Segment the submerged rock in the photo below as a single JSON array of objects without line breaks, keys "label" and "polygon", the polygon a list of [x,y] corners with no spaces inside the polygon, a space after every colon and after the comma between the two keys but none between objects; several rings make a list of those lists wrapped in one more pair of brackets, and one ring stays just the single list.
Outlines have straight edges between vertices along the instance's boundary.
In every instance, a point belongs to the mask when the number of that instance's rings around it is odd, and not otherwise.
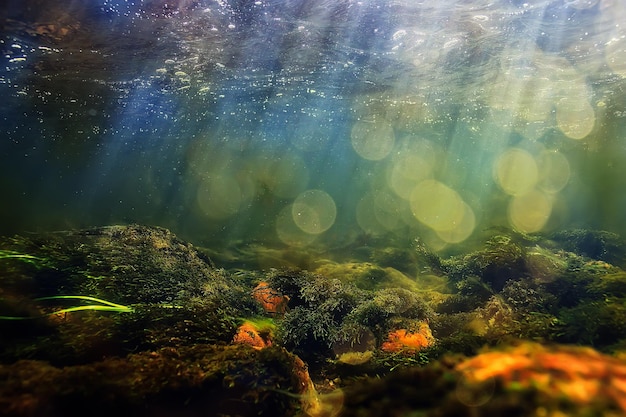
[{"label": "submerged rock", "polygon": [[[626,276],[621,267],[566,251],[552,240],[524,239],[500,233],[476,251],[443,259],[430,255],[431,268],[404,268],[404,272],[366,260],[335,260],[319,264],[313,273],[302,270],[226,270],[218,268],[202,251],[161,228],[134,225],[0,238],[0,414],[20,416],[59,414],[69,415],[129,413],[136,415],[297,415],[313,417],[423,414],[444,416],[463,415],[600,415],[606,410],[625,411],[621,398],[624,381],[619,360],[590,350],[554,346],[554,342],[592,345],[605,352],[618,352],[626,347]],[[594,365],[590,374],[574,356]],[[608,393],[600,392],[599,380],[610,384]],[[480,353],[482,346],[504,347]],[[523,342],[534,339],[551,347]]]},{"label": "submerged rock", "polygon": [[122,358],[110,358],[84,365],[56,367],[42,361],[22,360],[10,365],[0,365],[0,414],[4,416],[37,416],[41,415],[92,416],[130,415],[139,416],[172,415],[220,416],[224,415],[255,416],[294,416],[301,405],[296,394],[304,394],[309,381],[300,379],[299,369],[303,373],[301,361],[283,349],[269,348],[258,351],[242,345],[226,346],[197,345],[192,347],[166,348],[132,354]]},{"label": "submerged rock", "polygon": [[624,415],[626,411],[626,360],[602,354],[589,348],[562,346],[543,346],[535,343],[527,342],[507,348],[487,350],[472,358],[450,357],[422,368],[413,368],[390,374],[385,378],[360,381],[345,389],[341,416],[394,416],[407,415],[491,417],[517,415],[529,416],[564,415],[572,416],[609,415]]},{"label": "submerged rock", "polygon": [[0,283],[0,329],[3,335],[0,345],[0,361],[10,362],[24,357],[47,360],[63,365],[81,363],[101,358],[106,355],[122,355],[134,350],[205,343],[226,342],[232,340],[237,324],[237,317],[252,315],[260,310],[249,296],[249,290],[224,271],[216,268],[209,259],[191,245],[180,240],[166,229],[133,225],[106,227],[75,231],[25,235],[0,240],[2,279]]}]

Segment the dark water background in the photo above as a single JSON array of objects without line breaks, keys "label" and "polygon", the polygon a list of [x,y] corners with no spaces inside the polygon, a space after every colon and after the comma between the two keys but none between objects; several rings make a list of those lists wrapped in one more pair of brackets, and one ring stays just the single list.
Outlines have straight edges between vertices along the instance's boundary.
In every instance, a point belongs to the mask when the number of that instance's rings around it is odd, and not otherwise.
[{"label": "dark water background", "polygon": [[437,249],[463,242],[479,230],[501,225],[532,233],[582,227],[626,233],[626,5],[620,0],[519,1],[350,1],[106,0],[75,1],[7,0],[0,7],[0,210],[2,234],[133,222],[167,227],[183,238],[199,244],[245,241],[302,246],[347,244],[365,234],[420,237]]}]

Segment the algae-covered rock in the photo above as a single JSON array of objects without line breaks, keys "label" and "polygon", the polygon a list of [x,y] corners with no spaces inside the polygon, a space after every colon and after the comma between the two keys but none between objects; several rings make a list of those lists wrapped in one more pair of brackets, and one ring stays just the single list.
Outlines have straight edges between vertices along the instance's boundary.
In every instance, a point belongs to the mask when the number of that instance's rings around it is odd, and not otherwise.
[{"label": "algae-covered rock", "polygon": [[[520,340],[590,344],[605,351],[616,351],[626,346],[626,278],[619,266],[564,250],[556,240],[531,239],[500,231],[476,251],[441,259],[422,246],[414,247],[418,267],[390,263],[414,259],[406,250],[368,250],[365,258],[333,259],[309,263],[316,270],[227,270],[220,269],[200,250],[164,229],[133,225],[0,238],[0,405],[16,416],[50,414],[73,415],[124,412],[139,415],[173,414],[208,415],[271,415],[293,415],[297,408],[308,416],[365,415],[531,415],[543,406],[551,413],[566,413],[580,405],[590,413],[622,406],[613,396],[599,402],[553,401],[551,388],[544,392],[532,384],[517,386],[504,376],[472,381],[470,373],[456,364],[470,359],[449,358],[450,352],[476,356],[482,347],[518,344]],[[529,348],[496,356],[507,365],[511,357],[530,363],[528,371],[546,379],[544,369],[537,372],[531,363],[551,355],[568,358],[560,348],[545,354]],[[288,352],[300,355],[307,362],[318,389],[334,392],[318,396],[303,362]],[[621,377],[610,374],[618,386]]]},{"label": "algae-covered rock", "polygon": [[481,281],[488,285],[495,291],[500,291],[509,280],[518,279],[528,274],[524,247],[515,242],[510,236],[500,235],[493,238],[486,242],[484,249],[466,255],[458,256],[442,261],[442,268],[453,281],[460,281],[472,276],[480,277]]},{"label": "algae-covered rock", "polygon": [[224,346],[197,345],[192,347],[168,348],[131,354],[123,358],[110,358],[84,365],[56,367],[42,361],[22,360],[10,365],[0,365],[0,413],[4,416],[36,416],[40,415],[91,416],[131,415],[136,416],[170,415],[235,416],[293,416],[300,407],[297,395],[304,393],[304,382],[298,373],[304,371],[298,359],[281,348],[269,348],[258,351],[244,345]]},{"label": "algae-covered rock", "polygon": [[216,295],[229,295],[230,289],[226,282],[227,278],[212,264],[211,260],[188,243],[182,241],[166,229],[136,225],[104,227],[84,230],[18,236],[0,241],[0,249],[5,252],[11,252],[33,257],[38,268],[37,273],[22,275],[22,281],[13,283],[31,289],[31,295],[36,297],[65,294],[85,294],[123,304],[134,303],[175,303],[179,300],[186,300],[194,296]]},{"label": "algae-covered rock", "polygon": [[260,310],[249,296],[249,290],[224,271],[216,268],[209,259],[191,245],[180,240],[166,229],[133,225],[106,227],[75,231],[23,235],[0,239],[0,330],[4,336],[0,339],[0,361],[9,362],[25,357],[52,361],[56,364],[77,364],[113,355],[124,355],[130,351],[202,343],[226,342],[231,340],[237,325],[235,318],[255,314]]},{"label": "algae-covered rock", "polygon": [[349,344],[358,344],[364,334],[370,335],[375,339],[374,346],[380,346],[392,329],[394,320],[403,319],[431,319],[434,313],[420,294],[403,288],[387,288],[374,291],[363,290],[351,284],[302,271],[278,271],[268,278],[270,285],[289,298],[288,309],[279,324],[279,339],[283,345],[306,358],[312,359],[316,356],[333,358],[333,346]]},{"label": "algae-covered rock", "polygon": [[626,245],[619,235],[611,232],[596,230],[575,229],[571,230],[566,230],[553,233],[550,238],[559,243],[564,249],[592,259],[601,260],[624,267],[626,266]]},{"label": "algae-covered rock", "polygon": [[615,357],[600,354],[592,349],[557,345],[548,347],[527,341],[517,346],[486,350],[472,358],[448,357],[424,367],[416,367],[392,373],[382,378],[359,381],[344,389],[344,399],[340,416],[406,416],[411,415],[496,417],[513,415],[538,417],[547,415],[588,416],[614,416],[626,414],[626,362]]}]

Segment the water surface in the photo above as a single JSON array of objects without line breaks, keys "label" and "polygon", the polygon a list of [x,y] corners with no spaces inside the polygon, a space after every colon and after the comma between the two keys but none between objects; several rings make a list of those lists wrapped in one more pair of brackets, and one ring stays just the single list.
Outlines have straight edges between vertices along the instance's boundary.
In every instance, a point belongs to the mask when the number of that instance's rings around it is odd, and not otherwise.
[{"label": "water surface", "polygon": [[106,0],[74,2],[10,1],[1,7],[0,146],[1,233],[52,230],[121,223],[140,223],[167,227],[183,238],[202,245],[238,241],[298,247],[346,245],[363,236],[390,235],[408,239],[421,238],[435,249],[452,248],[490,227],[501,226],[528,233],[587,227],[625,234],[626,178],[621,170],[626,162],[626,7],[620,0],[516,1],[234,1],[138,1]]}]

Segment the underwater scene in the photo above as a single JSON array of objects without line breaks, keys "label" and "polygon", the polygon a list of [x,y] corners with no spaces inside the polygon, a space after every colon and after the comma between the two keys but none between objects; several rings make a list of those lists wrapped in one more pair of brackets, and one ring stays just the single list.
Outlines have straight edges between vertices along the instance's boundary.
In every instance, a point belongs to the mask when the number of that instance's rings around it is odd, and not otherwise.
[{"label": "underwater scene", "polygon": [[359,417],[626,416],[626,1],[615,0],[3,0],[0,13],[0,416],[236,416]]}]

